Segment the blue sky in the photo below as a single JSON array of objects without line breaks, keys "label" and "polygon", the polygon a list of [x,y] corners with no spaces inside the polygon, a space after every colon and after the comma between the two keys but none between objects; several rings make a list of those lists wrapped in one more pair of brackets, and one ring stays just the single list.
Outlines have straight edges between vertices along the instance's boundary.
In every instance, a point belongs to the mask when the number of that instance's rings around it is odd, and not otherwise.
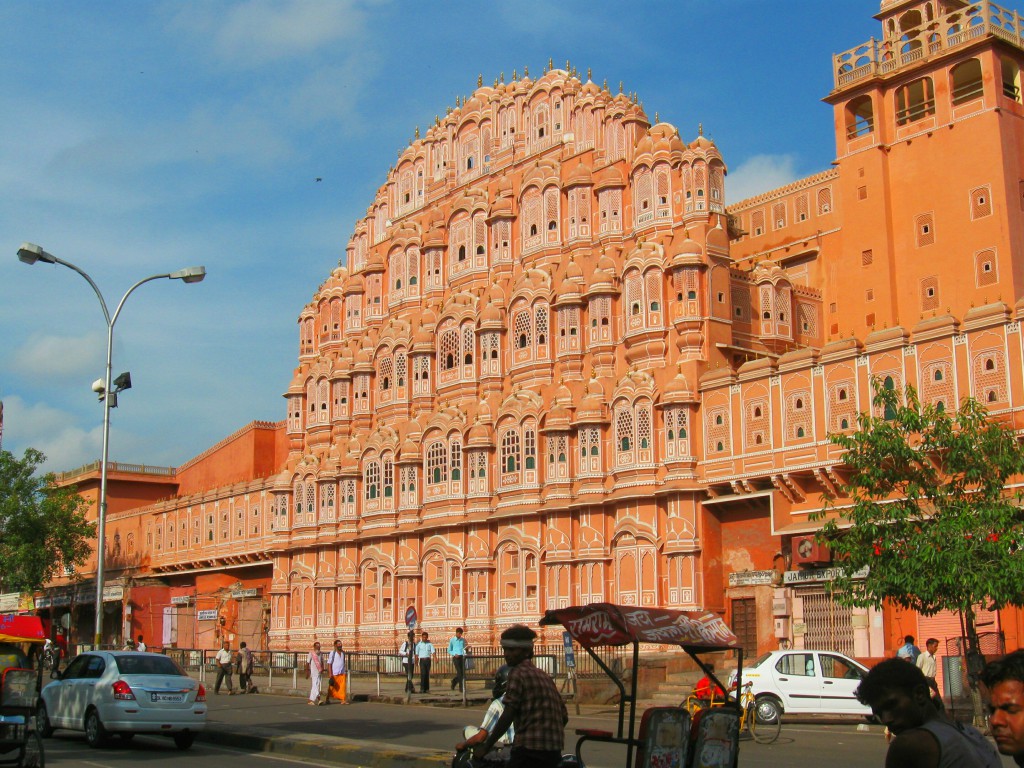
[{"label": "blue sky", "polygon": [[89,386],[104,371],[105,327],[98,302],[86,282],[64,266],[20,264],[15,255],[21,241],[32,241],[91,274],[113,310],[125,290],[143,277],[201,263],[209,272],[203,284],[158,280],[132,293],[115,328],[114,375],[130,369],[134,385],[113,412],[110,460],[178,466],[251,421],[284,419],[284,393],[297,361],[297,315],[344,252],[350,233],[413,132],[475,89],[478,73],[490,85],[500,72],[539,75],[549,59],[592,73],[595,82],[637,93],[650,117],[676,124],[685,140],[695,138],[699,122],[720,147],[729,168],[726,195],[731,202],[825,169],[834,158],[831,108],[819,101],[832,87],[830,57],[878,35],[878,0],[677,0],[661,2],[418,2],[298,0],[231,2],[49,2],[6,0],[0,5],[0,250],[0,377],[5,413],[3,448],[19,454],[30,445],[48,454],[48,470],[70,469],[100,458],[102,410]]}]

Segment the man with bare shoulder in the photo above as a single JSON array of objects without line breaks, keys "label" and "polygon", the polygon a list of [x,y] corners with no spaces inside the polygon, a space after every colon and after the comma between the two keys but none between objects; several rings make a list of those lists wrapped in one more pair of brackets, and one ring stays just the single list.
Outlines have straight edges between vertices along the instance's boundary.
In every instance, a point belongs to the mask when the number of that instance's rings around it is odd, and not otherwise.
[{"label": "man with bare shoulder", "polygon": [[1001,754],[1012,756],[1017,766],[1024,766],[1024,650],[1017,650],[996,661],[990,662],[985,668],[981,676],[989,694],[989,720],[991,732]]},{"label": "man with bare shoulder", "polygon": [[925,676],[917,667],[899,658],[884,660],[870,670],[857,689],[856,696],[864,704],[871,707],[874,714],[894,735],[886,755],[885,768],[1000,768],[1002,763],[995,749],[977,729],[950,720],[940,714],[933,703]]}]

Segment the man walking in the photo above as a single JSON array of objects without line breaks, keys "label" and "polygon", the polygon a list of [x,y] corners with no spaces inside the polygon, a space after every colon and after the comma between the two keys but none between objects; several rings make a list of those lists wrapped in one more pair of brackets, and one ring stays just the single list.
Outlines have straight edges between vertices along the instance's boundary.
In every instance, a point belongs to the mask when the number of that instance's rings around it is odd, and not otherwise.
[{"label": "man walking", "polygon": [[229,646],[229,640],[223,640],[221,648],[215,656],[215,663],[217,666],[217,675],[214,688],[215,695],[219,695],[222,682],[226,681],[226,686],[230,696],[235,694],[232,682],[232,655]]},{"label": "man walking", "polygon": [[347,704],[346,679],[346,661],[341,640],[336,638],[333,649],[328,656],[328,666],[330,678],[329,688],[325,704],[329,702],[331,698],[337,699],[342,704]]},{"label": "man walking", "polygon": [[429,640],[429,632],[423,631],[420,642],[416,646],[416,659],[420,669],[421,693],[429,693],[430,685],[430,673],[432,658],[435,652],[434,646]]},{"label": "man walking", "polygon": [[252,653],[247,647],[247,642],[241,641],[238,656],[239,691],[244,694],[256,692],[256,688],[252,685],[251,678],[254,668],[254,658]]},{"label": "man walking", "polygon": [[411,628],[407,633],[407,637],[399,649],[399,655],[404,668],[406,672],[406,685],[405,689],[406,693],[415,693],[414,680],[415,658],[415,649],[416,645],[414,632]]},{"label": "man walking", "polygon": [[136,650],[140,652],[147,652],[147,646],[145,642],[144,643],[144,638],[142,634],[139,634],[137,643]]},{"label": "man walking", "polygon": [[310,691],[307,704],[312,705],[318,705],[321,692],[321,681],[323,670],[323,660],[321,656],[321,646],[319,642],[314,642],[312,650],[308,653],[306,677],[311,681]]},{"label": "man walking", "polygon": [[983,670],[981,678],[989,692],[989,722],[992,735],[996,742],[999,752],[1012,757],[1018,766],[1024,766],[1024,650],[1017,650],[1000,660],[991,662]]},{"label": "man walking", "polygon": [[466,643],[463,637],[463,627],[456,628],[455,635],[449,641],[448,648],[448,652],[453,664],[455,675],[451,682],[451,689],[454,690],[458,687],[460,691],[464,689],[466,649]]},{"label": "man walking", "polygon": [[515,731],[509,768],[555,768],[560,761],[564,743],[564,728],[568,721],[566,706],[552,678],[532,663],[533,649],[536,633],[524,625],[514,625],[501,634],[501,642],[506,662],[512,668],[504,698],[504,711],[485,740],[474,748],[473,757],[482,758],[493,746],[510,725],[514,724]]},{"label": "man walking", "polygon": [[894,736],[889,746],[885,765],[890,768],[1000,768],[1001,761],[997,752],[977,729],[949,720],[940,714],[932,701],[926,679],[920,669],[899,658],[884,660],[870,670],[856,690],[858,701],[871,707],[873,713]]},{"label": "man walking", "polygon": [[915,663],[921,652],[914,642],[915,638],[911,635],[906,635],[904,639],[904,644],[897,650],[896,657],[910,662]]}]

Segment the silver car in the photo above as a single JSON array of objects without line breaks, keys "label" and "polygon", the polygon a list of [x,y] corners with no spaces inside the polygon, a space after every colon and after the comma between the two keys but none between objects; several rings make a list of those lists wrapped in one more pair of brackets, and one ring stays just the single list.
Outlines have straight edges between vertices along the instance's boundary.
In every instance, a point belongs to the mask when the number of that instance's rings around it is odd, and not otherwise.
[{"label": "silver car", "polygon": [[87,743],[94,748],[102,745],[110,734],[117,734],[127,741],[137,733],[172,736],[178,749],[189,749],[197,732],[205,728],[207,713],[205,686],[191,678],[170,658],[155,653],[96,651],[78,655],[58,677],[42,689],[37,721],[40,732],[46,738],[57,728],[84,731]]}]

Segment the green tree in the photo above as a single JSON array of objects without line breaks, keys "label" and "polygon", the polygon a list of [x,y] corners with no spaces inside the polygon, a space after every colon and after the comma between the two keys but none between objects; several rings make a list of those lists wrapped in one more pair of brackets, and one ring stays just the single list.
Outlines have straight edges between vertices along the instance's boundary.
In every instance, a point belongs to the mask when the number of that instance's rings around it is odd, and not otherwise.
[{"label": "green tree", "polygon": [[830,499],[827,508],[833,512],[818,536],[830,545],[840,575],[832,584],[835,600],[849,605],[882,607],[884,600],[929,616],[943,610],[960,612],[967,642],[967,658],[973,688],[974,664],[980,659],[974,607],[983,603],[997,608],[1024,603],[1024,556],[1018,551],[1024,542],[1024,513],[1019,506],[1020,494],[1006,487],[1009,478],[1024,473],[1024,453],[1011,424],[990,416],[985,407],[972,398],[965,399],[955,412],[920,403],[914,388],[908,386],[902,396],[887,382],[873,381],[873,411],[860,413],[855,432],[830,435],[830,442],[845,449],[842,489],[850,499]]},{"label": "green tree", "polygon": [[95,535],[95,525],[86,520],[85,511],[90,504],[71,487],[58,488],[52,473],[39,475],[36,471],[46,458],[40,451],[29,448],[20,460],[10,452],[0,450],[0,582],[7,591],[37,590],[66,569],[73,570],[84,563],[93,549],[91,541]]}]

